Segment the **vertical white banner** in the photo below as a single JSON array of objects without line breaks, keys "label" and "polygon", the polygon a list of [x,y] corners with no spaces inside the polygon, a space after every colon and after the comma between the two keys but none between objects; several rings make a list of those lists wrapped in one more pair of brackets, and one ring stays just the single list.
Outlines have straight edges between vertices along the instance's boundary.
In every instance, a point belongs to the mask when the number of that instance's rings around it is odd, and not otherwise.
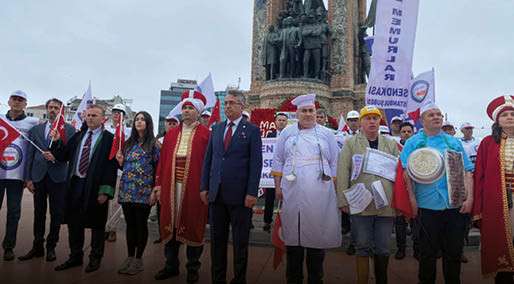
[{"label": "vertical white banner", "polygon": [[371,69],[366,92],[366,105],[372,105],[384,109],[395,109],[406,110],[409,96],[409,89],[412,71],[412,61],[414,48],[418,14],[419,0],[381,0],[377,2],[377,10],[375,26],[375,34],[372,48]]}]

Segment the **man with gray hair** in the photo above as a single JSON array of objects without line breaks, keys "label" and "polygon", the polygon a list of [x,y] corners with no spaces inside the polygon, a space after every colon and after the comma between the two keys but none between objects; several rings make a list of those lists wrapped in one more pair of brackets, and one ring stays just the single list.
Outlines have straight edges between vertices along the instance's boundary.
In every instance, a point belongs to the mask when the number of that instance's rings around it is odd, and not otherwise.
[{"label": "man with gray hair", "polygon": [[211,236],[212,283],[226,283],[227,259],[227,248],[229,227],[232,227],[232,236],[234,252],[234,277],[231,283],[246,283],[246,275],[248,260],[248,253],[249,235],[253,211],[252,209],[256,202],[262,167],[262,142],[259,128],[244,119],[242,115],[245,104],[244,95],[239,92],[229,92],[225,97],[225,112],[227,120],[212,127],[212,132],[208,143],[203,166],[201,185],[201,198],[204,203],[209,205],[209,220]]},{"label": "man with gray hair", "polygon": [[[26,139],[20,136],[4,150],[3,157],[0,157],[0,208],[3,201],[4,193],[7,197],[7,213],[5,235],[2,244],[4,251],[4,261],[12,261],[15,257],[13,250],[16,244],[18,224],[21,214],[21,204],[26,173],[26,162],[28,143]],[[1,118],[7,121],[20,132],[26,135],[30,129],[38,123],[38,119],[29,117],[25,113],[25,108],[27,105],[27,94],[21,90],[17,90],[10,95],[8,102],[10,108],[6,115],[1,115]]]}]

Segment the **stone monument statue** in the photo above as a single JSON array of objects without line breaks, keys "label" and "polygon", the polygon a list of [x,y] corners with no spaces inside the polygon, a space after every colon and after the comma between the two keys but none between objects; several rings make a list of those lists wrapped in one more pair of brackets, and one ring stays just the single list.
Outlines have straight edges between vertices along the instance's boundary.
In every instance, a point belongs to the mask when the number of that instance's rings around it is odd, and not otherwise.
[{"label": "stone monument statue", "polygon": [[[322,108],[327,109],[330,114],[336,117],[353,109],[360,109],[364,104],[370,55],[364,41],[366,30],[360,30],[361,26],[372,27],[377,0],[328,0],[304,0],[254,0],[252,33],[251,86],[247,94],[249,109],[260,108],[279,108],[288,100],[301,94],[316,93],[316,98]],[[370,12],[366,14],[368,6],[372,2]]]},{"label": "stone monument statue", "polygon": [[265,80],[296,78],[300,77],[318,79],[326,81],[330,78],[329,69],[329,63],[330,53],[329,48],[331,35],[327,17],[328,12],[324,5],[323,0],[306,0],[304,5],[303,0],[284,0],[284,5],[277,15],[277,23],[272,29],[268,25],[268,30],[263,38],[261,58],[262,65],[265,71]]},{"label": "stone monument statue", "polygon": [[323,0],[305,0],[304,5],[304,13],[307,15],[320,15],[325,12],[326,12],[326,8],[325,8]]},{"label": "stone monument statue", "polygon": [[299,49],[302,43],[301,31],[298,27],[294,26],[294,18],[288,17],[283,20],[283,27],[281,31],[281,37],[282,43],[280,55],[280,78],[291,78],[297,75],[298,71],[297,69],[299,58]]},{"label": "stone monument statue", "polygon": [[304,18],[305,20],[304,24],[302,27],[302,40],[304,49],[303,58],[303,76],[306,78],[311,78],[320,79],[321,61],[321,55],[322,41],[321,37],[322,33],[322,28],[321,24],[317,22],[314,15],[309,14]]},{"label": "stone monument statue", "polygon": [[366,77],[369,77],[370,69],[371,65],[370,60],[370,53],[366,44],[365,39],[368,36],[366,30],[367,28],[364,26],[360,26],[358,35],[359,41],[359,49],[360,67],[362,71],[360,74],[359,83],[366,83]]},{"label": "stone monument statue", "polygon": [[320,79],[324,81],[329,81],[330,79],[329,67],[330,49],[329,40],[331,37],[331,33],[330,28],[325,18],[320,18],[321,34],[321,62]]},{"label": "stone monument statue", "polygon": [[280,51],[281,37],[280,32],[276,30],[274,25],[270,25],[267,33],[264,39],[263,49],[262,56],[262,64],[266,69],[266,80],[276,79],[278,71],[278,67]]},{"label": "stone monument statue", "polygon": [[304,12],[304,6],[302,2],[302,0],[288,0],[287,5],[287,9],[286,9],[290,16],[298,16],[303,14]]}]

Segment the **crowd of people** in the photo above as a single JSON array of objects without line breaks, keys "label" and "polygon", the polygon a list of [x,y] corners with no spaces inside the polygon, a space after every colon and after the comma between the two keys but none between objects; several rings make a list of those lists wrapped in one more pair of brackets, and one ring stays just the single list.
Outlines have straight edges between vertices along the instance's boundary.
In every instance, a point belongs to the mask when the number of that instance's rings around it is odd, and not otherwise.
[{"label": "crowd of people", "polygon": [[[286,283],[303,283],[305,262],[308,283],[323,283],[324,256],[327,249],[341,247],[343,234],[351,234],[347,254],[355,255],[357,283],[368,283],[372,266],[376,283],[387,283],[391,236],[394,229],[397,243],[396,259],[405,259],[407,235],[412,235],[415,258],[419,261],[418,283],[436,283],[437,258],[442,258],[444,283],[461,283],[461,263],[467,262],[463,249],[472,224],[480,229],[482,275],[495,278],[495,283],[514,283],[514,219],[512,195],[514,188],[514,96],[502,96],[491,101],[486,112],[493,122],[491,134],[480,141],[473,136],[473,125],[465,122],[460,128],[462,138],[455,138],[456,128],[444,119],[441,108],[430,102],[420,109],[421,130],[399,117],[392,117],[386,130],[382,124],[386,119],[380,109],[370,106],[348,112],[345,117],[346,127],[337,131],[325,127],[327,114],[323,109],[316,109],[314,93],[294,98],[297,122],[288,124],[288,114],[277,112],[275,116],[276,130],[267,135],[276,139],[272,169],[275,187],[266,191],[263,231],[271,232],[276,204],[279,199],[282,236],[286,249]],[[199,281],[200,258],[204,250],[206,225],[210,228],[211,283],[227,283],[227,251],[230,233],[233,247],[233,277],[230,283],[246,283],[253,210],[257,200],[263,164],[261,130],[249,121],[249,113],[244,113],[245,97],[238,93],[228,93],[224,100],[226,121],[208,126],[210,113],[205,111],[206,98],[198,91],[184,91],[180,103],[181,117],[166,116],[164,135],[155,138],[152,116],[144,111],[136,112],[131,128],[126,126],[123,146],[112,155],[114,136],[126,113],[124,105],[113,106],[112,122],[107,122],[103,106],[93,104],[88,107],[80,131],[67,124],[62,131],[53,126],[63,103],[54,97],[46,102],[47,119],[42,122],[26,115],[27,93],[16,91],[9,96],[7,115],[1,117],[23,134],[5,150],[0,167],[0,205],[7,196],[7,221],[3,243],[3,261],[13,261],[24,188],[34,194],[33,243],[31,250],[17,259],[23,261],[46,256],[46,262],[55,261],[61,223],[67,225],[69,258],[55,267],[55,272],[83,266],[85,230],[91,230],[91,248],[85,272],[92,273],[100,268],[106,240],[114,241],[122,213],[126,224],[127,258],[119,266],[119,274],[135,275],[144,270],[143,258],[148,239],[148,221],[152,206],[156,205],[159,227],[159,241],[164,243],[165,262],[155,275],[156,280],[168,279],[180,274],[180,247],[185,244],[187,283]],[[411,215],[399,210],[397,196],[400,191],[405,193]],[[419,161],[430,176],[421,176],[413,169]],[[459,189],[464,193],[461,202],[456,204],[451,193]],[[461,157],[457,166],[442,158],[451,155]],[[50,212],[50,228],[45,238],[47,206]]]}]

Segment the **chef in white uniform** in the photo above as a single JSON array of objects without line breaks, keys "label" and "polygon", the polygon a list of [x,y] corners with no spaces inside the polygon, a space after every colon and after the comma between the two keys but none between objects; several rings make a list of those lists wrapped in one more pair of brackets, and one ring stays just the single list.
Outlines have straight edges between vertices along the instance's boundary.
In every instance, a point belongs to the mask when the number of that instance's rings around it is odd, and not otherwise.
[{"label": "chef in white uniform", "polygon": [[287,249],[287,267],[286,277],[288,283],[302,283],[304,255],[306,249],[307,267],[309,283],[321,283],[323,276],[323,262],[326,249],[339,247],[341,243],[340,213],[337,207],[337,201],[335,187],[336,168],[339,149],[332,131],[316,123],[315,93],[296,97],[292,102],[297,108],[298,123],[289,126],[282,131],[278,139],[275,150],[272,170],[275,180],[276,194],[278,199],[283,201],[281,216],[283,238]]}]

